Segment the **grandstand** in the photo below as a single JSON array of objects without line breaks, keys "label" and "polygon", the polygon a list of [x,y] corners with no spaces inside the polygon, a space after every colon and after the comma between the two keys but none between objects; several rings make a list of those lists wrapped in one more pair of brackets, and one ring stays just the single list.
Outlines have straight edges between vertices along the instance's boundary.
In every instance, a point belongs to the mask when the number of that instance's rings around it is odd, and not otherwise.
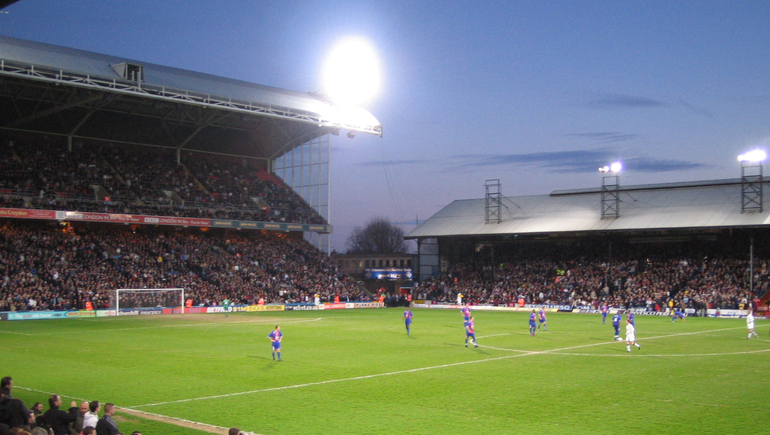
[{"label": "grandstand", "polygon": [[[417,271],[423,284],[418,290],[420,297],[452,301],[457,293],[467,294],[478,303],[510,304],[522,298],[530,302],[596,306],[602,300],[624,307],[665,305],[670,298],[679,304],[686,300],[688,308],[748,308],[747,304],[767,294],[767,260],[770,256],[769,209],[745,209],[746,179],[728,179],[699,182],[628,186],[617,189],[617,215],[602,217],[603,193],[602,188],[555,191],[547,195],[484,198],[454,201],[407,234],[405,238],[417,240],[419,252]],[[763,312],[768,302],[764,298],[759,304]],[[753,201],[761,204],[761,196]]]},{"label": "grandstand", "polygon": [[[184,287],[196,304],[211,305],[228,298],[241,303],[254,303],[257,298],[276,303],[309,301],[315,293],[325,301],[337,297],[362,299],[357,290],[322,252],[328,252],[329,216],[328,170],[307,171],[308,167],[329,165],[329,138],[343,130],[381,135],[382,127],[372,115],[357,107],[339,107],[318,95],[296,92],[116,57],[0,36],[0,165],[0,209],[4,266],[2,310],[71,310],[108,307],[108,292],[118,287]],[[304,234],[321,252],[302,241]],[[59,246],[73,247],[59,255]]]},{"label": "grandstand", "polygon": [[[0,141],[4,173],[0,193],[7,209],[60,210],[53,218],[66,221],[75,219],[156,224],[159,216],[202,218],[198,221],[170,220],[168,224],[303,232],[318,247],[328,253],[329,213],[328,167],[330,137],[343,130],[381,135],[382,127],[370,113],[357,107],[335,105],[321,95],[297,92],[122,58],[0,36]],[[4,216],[52,219],[52,214],[5,211]],[[84,216],[83,211],[109,214]]]}]

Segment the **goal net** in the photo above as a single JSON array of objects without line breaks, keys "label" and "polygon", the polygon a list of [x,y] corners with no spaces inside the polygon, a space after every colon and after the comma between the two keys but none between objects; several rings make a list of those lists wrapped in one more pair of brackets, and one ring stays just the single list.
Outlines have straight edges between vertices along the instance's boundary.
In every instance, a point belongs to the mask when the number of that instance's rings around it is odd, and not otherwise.
[{"label": "goal net", "polygon": [[184,288],[166,288],[164,289],[117,289],[112,291],[110,297],[110,307],[114,307],[118,316],[121,309],[160,308],[176,308],[181,309],[184,305]]}]

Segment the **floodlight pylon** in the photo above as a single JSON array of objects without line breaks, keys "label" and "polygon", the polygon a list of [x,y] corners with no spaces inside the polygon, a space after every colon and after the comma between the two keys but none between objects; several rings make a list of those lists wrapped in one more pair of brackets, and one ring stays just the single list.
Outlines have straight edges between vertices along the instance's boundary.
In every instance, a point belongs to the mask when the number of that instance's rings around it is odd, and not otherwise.
[{"label": "floodlight pylon", "polygon": [[763,212],[763,189],[762,185],[763,177],[763,168],[762,161],[741,160],[741,191],[742,195],[741,202],[741,213],[752,212]]},{"label": "floodlight pylon", "polygon": [[620,191],[619,176],[617,172],[602,171],[601,200],[601,218],[618,218],[620,215]]},{"label": "floodlight pylon", "polygon": [[485,181],[485,188],[486,192],[485,199],[485,224],[495,223],[498,224],[502,221],[501,210],[501,198],[502,200],[501,184],[499,179],[491,179]]}]

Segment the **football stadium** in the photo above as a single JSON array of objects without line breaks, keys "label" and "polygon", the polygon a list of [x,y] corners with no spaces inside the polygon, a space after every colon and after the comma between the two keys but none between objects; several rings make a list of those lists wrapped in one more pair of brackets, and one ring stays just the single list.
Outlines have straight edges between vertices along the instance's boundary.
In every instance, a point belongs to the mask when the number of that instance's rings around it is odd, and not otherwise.
[{"label": "football stadium", "polygon": [[[418,249],[413,266],[415,279],[392,294],[373,293],[329,258],[329,144],[331,135],[384,134],[376,115],[358,107],[337,105],[320,96],[124,58],[2,36],[0,40],[0,331],[3,343],[1,429],[18,433],[82,433],[88,415],[124,434],[386,434],[533,433],[556,434],[764,433],[767,383],[761,369],[770,363],[770,329],[766,320],[770,274],[770,212],[763,202],[763,159],[747,154],[724,179],[624,186],[620,167],[602,167],[598,186],[566,189],[530,196],[503,196],[499,180],[488,179],[483,198],[455,200],[405,235]],[[395,298],[400,306],[385,308],[384,297]]]}]

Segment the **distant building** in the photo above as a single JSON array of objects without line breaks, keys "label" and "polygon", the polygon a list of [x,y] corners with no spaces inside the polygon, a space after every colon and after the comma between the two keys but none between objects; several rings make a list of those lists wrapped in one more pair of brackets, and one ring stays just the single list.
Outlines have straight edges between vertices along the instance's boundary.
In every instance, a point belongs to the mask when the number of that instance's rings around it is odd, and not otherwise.
[{"label": "distant building", "polygon": [[343,272],[354,277],[365,281],[388,280],[412,280],[413,273],[412,269],[414,254],[336,254],[332,253],[331,257],[339,265]]}]

